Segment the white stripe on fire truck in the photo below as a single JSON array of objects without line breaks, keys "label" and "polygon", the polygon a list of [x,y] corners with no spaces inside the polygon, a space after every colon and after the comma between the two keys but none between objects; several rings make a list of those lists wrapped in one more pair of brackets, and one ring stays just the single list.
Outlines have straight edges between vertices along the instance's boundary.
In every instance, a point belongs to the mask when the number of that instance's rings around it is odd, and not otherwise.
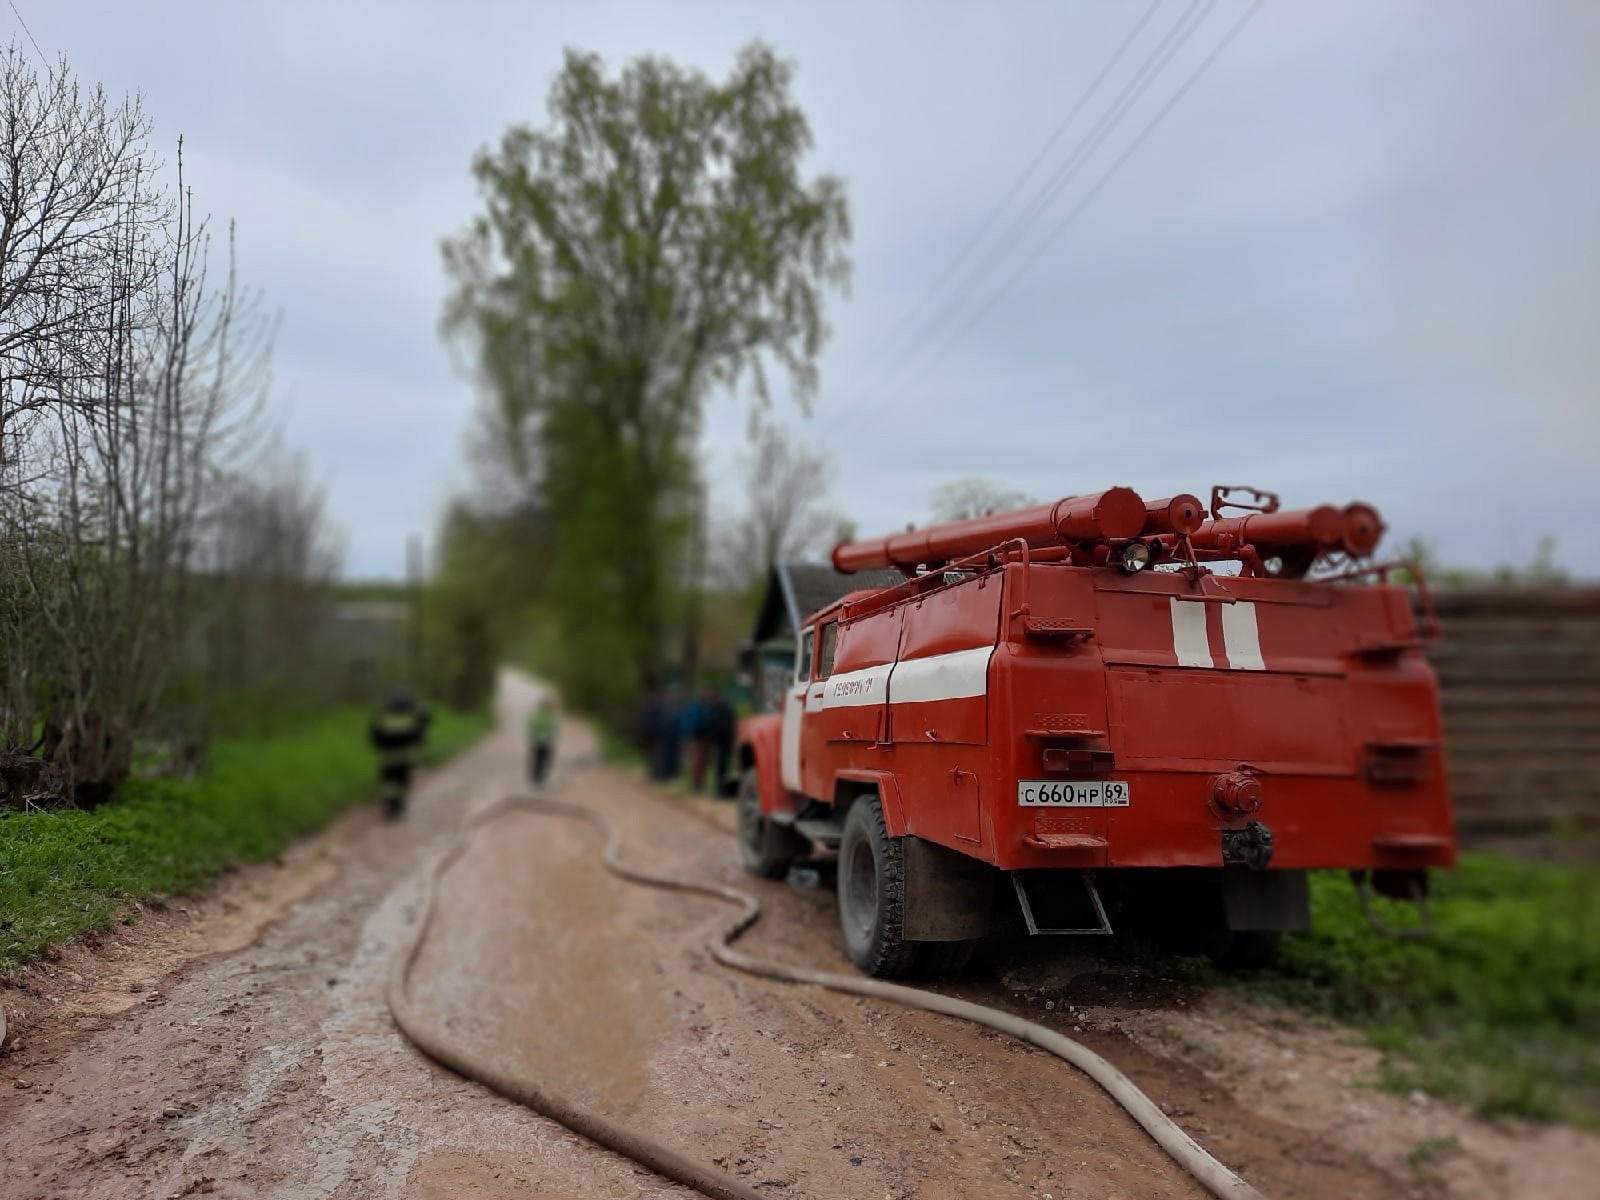
[{"label": "white stripe on fire truck", "polygon": [[893,664],[884,664],[830,676],[822,685],[812,684],[813,693],[819,686],[826,686],[821,699],[814,704],[808,703],[808,711],[829,708],[877,705],[884,703],[887,684]]},{"label": "white stripe on fire truck", "polygon": [[988,665],[994,650],[993,644],[970,649],[925,657],[902,660],[895,665],[890,681],[890,701],[895,704],[935,701],[982,696],[986,694]]},{"label": "white stripe on fire truck", "polygon": [[1225,651],[1230,667],[1245,670],[1266,670],[1261,651],[1255,604],[1241,601],[1230,605],[1220,605]]},{"label": "white stripe on fire truck", "polygon": [[1211,668],[1214,664],[1208,640],[1206,610],[1212,606],[1205,603],[1181,600],[1171,596],[1170,603],[1175,655],[1179,666]]}]

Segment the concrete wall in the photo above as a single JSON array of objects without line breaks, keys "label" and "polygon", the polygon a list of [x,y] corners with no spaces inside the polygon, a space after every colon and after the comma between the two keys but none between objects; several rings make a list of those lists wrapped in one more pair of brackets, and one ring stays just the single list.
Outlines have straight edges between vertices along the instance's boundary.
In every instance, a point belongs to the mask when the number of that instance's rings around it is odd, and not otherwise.
[{"label": "concrete wall", "polygon": [[1450,779],[1460,839],[1465,848],[1492,848],[1525,856],[1600,859],[1600,587],[1576,587],[1557,590],[1513,589],[1453,590],[1435,595],[1441,626],[1441,641],[1430,654],[1440,679]]}]

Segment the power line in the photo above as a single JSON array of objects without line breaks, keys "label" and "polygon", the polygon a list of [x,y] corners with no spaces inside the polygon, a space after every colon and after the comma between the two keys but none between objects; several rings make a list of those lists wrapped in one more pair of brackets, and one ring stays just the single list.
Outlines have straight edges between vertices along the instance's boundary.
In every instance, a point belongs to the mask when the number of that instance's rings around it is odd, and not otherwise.
[{"label": "power line", "polygon": [[1074,180],[1209,15],[1217,0],[1207,0],[1202,10],[1200,0],[1191,0],[1188,7],[1129,78],[1107,108],[1013,222],[987,258],[966,274],[952,295],[924,325],[920,345],[889,372],[879,393],[846,417],[846,429],[891,401],[909,371],[914,372],[923,350],[946,327],[959,318],[970,297],[1004,262],[1013,248],[1024,239],[1048,207]]},{"label": "power line", "polygon": [[[1135,153],[1241,32],[1263,5],[1264,0],[1254,0],[1250,6],[1146,125],[1106,172],[1066,215],[1034,248],[999,288],[992,294],[954,335],[943,340],[921,372],[908,382],[908,387],[921,382],[932,368],[939,364],[952,346],[970,333],[1023,276],[1035,265],[1040,255],[1058,240]],[[864,406],[853,411],[858,418],[867,416],[875,406]]]},{"label": "power line", "polygon": [[8,0],[10,8],[33,48],[42,63],[48,66],[48,61],[39,47],[35,39],[13,0]]},{"label": "power line", "polygon": [[944,343],[946,347],[971,331],[994,306],[1027,272],[1050,246],[1054,244],[1120,170],[1242,31],[1265,1],[1253,0],[1252,4],[1227,32],[1098,181],[1034,249],[1019,267],[970,319],[955,336]]},{"label": "power line", "polygon": [[1072,125],[1157,12],[1163,0],[1153,1],[1053,132],[937,280],[924,291],[920,300],[886,337],[880,346],[887,353],[912,329],[921,310],[954,276],[974,249],[980,244],[1030,177]]},{"label": "power line", "polygon": [[[991,276],[1037,224],[1051,204],[1076,181],[1080,174],[1209,16],[1217,0],[1193,0],[1187,10],[1169,30],[1131,78],[1125,84],[1106,111],[1052,175],[990,253],[990,257],[968,273],[925,328],[923,344],[938,347],[934,339],[941,330],[958,319],[973,293]],[[892,384],[905,375],[908,364],[903,362],[890,378]]]}]

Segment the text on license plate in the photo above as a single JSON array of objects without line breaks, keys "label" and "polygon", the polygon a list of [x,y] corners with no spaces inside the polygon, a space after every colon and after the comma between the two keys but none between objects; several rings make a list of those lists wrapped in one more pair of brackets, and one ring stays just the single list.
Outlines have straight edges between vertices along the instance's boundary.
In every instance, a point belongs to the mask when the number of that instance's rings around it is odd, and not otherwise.
[{"label": "text on license plate", "polygon": [[1106,780],[1090,781],[1018,780],[1018,804],[1022,806],[1045,807],[1123,807],[1130,805],[1130,787],[1126,781]]}]

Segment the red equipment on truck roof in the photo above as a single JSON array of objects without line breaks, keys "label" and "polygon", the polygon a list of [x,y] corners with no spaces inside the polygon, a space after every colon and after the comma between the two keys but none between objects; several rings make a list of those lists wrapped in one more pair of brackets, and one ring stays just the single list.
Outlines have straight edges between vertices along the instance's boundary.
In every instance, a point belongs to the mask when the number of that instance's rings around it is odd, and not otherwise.
[{"label": "red equipment on truck roof", "polygon": [[[861,969],[881,976],[960,967],[979,939],[1015,928],[1033,934],[1144,930],[1227,960],[1260,960],[1283,931],[1307,926],[1306,869],[1345,867],[1387,894],[1423,895],[1427,868],[1453,865],[1455,849],[1443,765],[1436,686],[1409,589],[1388,582],[1389,565],[1362,565],[1383,533],[1378,512],[1365,503],[1284,511],[1270,492],[1214,488],[1209,513],[1195,495],[1146,502],[1124,486],[1032,508],[837,546],[831,557],[840,572],[892,566],[905,576],[900,585],[854,592],[806,619],[782,713],[749,718],[741,725],[740,846],[747,869],[774,878],[817,844],[838,848],[838,890],[846,950]],[[1350,559],[1343,574],[1311,573]]]}]

